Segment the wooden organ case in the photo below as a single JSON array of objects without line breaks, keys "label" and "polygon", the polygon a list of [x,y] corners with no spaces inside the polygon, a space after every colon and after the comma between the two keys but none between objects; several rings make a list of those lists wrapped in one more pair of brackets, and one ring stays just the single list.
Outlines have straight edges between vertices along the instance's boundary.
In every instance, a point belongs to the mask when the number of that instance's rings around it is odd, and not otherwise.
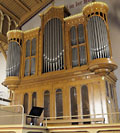
[{"label": "wooden organ case", "polygon": [[[9,88],[9,89],[14,90],[14,95],[13,104],[22,104],[25,108],[25,113],[29,112],[32,106],[40,106],[44,107],[44,117],[58,117],[78,115],[90,115],[89,118],[92,117],[97,118],[96,114],[100,114],[107,120],[111,122],[114,118],[117,122],[117,118],[113,117],[112,115],[109,117],[103,114],[118,111],[115,85],[117,79],[113,72],[118,66],[113,62],[112,57],[111,46],[109,34],[108,22],[107,17],[108,7],[105,3],[99,2],[93,2],[84,7],[81,13],[71,16],[68,10],[63,6],[58,7],[52,6],[46,11],[40,15],[41,19],[41,27],[27,31],[23,31],[15,30],[8,32],[8,39],[9,45],[8,52],[7,65],[6,72],[7,76],[3,84]],[[84,116],[80,118],[84,118]]]}]

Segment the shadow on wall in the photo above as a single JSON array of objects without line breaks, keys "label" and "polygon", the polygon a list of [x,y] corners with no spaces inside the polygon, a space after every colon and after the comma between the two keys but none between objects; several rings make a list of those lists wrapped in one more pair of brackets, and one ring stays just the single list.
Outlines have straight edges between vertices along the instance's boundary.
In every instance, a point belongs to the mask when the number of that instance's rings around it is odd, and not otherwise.
[{"label": "shadow on wall", "polygon": [[116,86],[117,94],[119,109],[120,107],[120,56],[119,52],[120,46],[119,47],[120,37],[120,1],[118,0],[110,0],[108,3],[106,0],[106,4],[107,2],[109,6],[109,11],[108,16],[110,27],[111,39],[110,37],[112,48],[112,53],[114,61],[117,63],[118,67],[118,68],[119,69],[115,70],[115,74],[117,77],[118,78]]},{"label": "shadow on wall", "polygon": [[109,12],[108,16],[112,22],[110,23],[112,23],[117,27],[120,29],[120,1],[116,0],[113,0],[109,3],[111,3],[112,7],[110,10],[110,14]]}]

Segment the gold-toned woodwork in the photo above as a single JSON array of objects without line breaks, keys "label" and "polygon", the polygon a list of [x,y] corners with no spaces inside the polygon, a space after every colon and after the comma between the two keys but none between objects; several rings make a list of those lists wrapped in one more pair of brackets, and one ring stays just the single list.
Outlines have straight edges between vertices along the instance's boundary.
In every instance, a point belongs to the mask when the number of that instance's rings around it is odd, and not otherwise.
[{"label": "gold-toned woodwork", "polygon": [[22,39],[23,37],[23,32],[20,30],[11,30],[13,31],[9,31],[7,34],[8,40],[15,38],[18,38]]},{"label": "gold-toned woodwork", "polygon": [[20,82],[20,81],[19,77],[13,76],[11,77],[7,77],[6,79],[3,83],[3,85],[5,85],[6,86],[7,84],[7,87],[11,89],[12,90],[16,89],[18,86]]},{"label": "gold-toned woodwork", "polygon": [[108,10],[108,7],[106,3],[100,2],[93,2],[95,3],[91,3],[84,7],[83,9],[83,13],[87,18],[88,16],[89,15],[94,12],[101,12],[107,14]]},{"label": "gold-toned woodwork", "polygon": [[[35,91],[37,95],[37,106],[44,107],[44,93],[47,89],[50,93],[50,117],[56,117],[56,89],[62,89],[63,112],[63,116],[70,116],[70,117],[64,119],[71,119],[71,109],[70,88],[75,87],[76,91],[77,111],[80,119],[83,119],[83,113],[82,96],[81,92],[82,86],[86,86],[88,90],[88,95],[89,103],[87,103],[91,117],[92,118],[97,118],[97,114],[101,114],[99,117],[104,118],[112,123],[112,114],[110,118],[104,113],[110,113],[118,111],[117,103],[115,86],[116,82],[116,76],[112,73],[118,66],[113,62],[112,57],[112,53],[110,53],[110,58],[100,58],[91,60],[90,55],[90,51],[88,42],[87,23],[89,18],[87,18],[89,14],[92,11],[96,12],[97,11],[105,13],[107,15],[108,8],[107,5],[100,2],[95,2],[92,4],[90,4],[84,8],[82,13],[65,18],[65,12],[69,16],[69,12],[63,7],[57,7],[51,6],[47,11],[40,15],[41,19],[41,27],[27,31],[19,31],[17,30],[8,32],[8,41],[17,41],[17,37],[22,40],[22,45],[20,45],[21,51],[21,64],[19,77],[7,77],[3,84],[9,88],[14,91],[15,96],[13,101],[16,101],[15,104],[23,104],[23,100],[24,94],[28,94],[29,98],[28,99],[28,114],[32,106],[32,95]],[[42,69],[43,65],[43,40],[44,28],[47,22],[53,18],[59,18],[62,22],[63,35],[64,59],[64,69],[62,70],[54,71],[43,73]],[[27,58],[31,59],[31,57],[26,57],[26,44],[27,40],[31,40],[36,37],[36,55],[34,56],[36,59],[35,70],[35,74],[26,76],[24,75],[25,71],[25,61]],[[80,45],[85,46],[87,62],[84,66],[80,66],[80,59],[79,61],[79,65],[75,67],[72,66],[72,48],[79,48]],[[78,42],[78,33],[76,33],[77,39],[77,45],[71,47],[70,36],[70,30],[72,26],[75,26],[77,32],[79,24],[83,24],[85,42],[80,44]],[[107,96],[106,87],[106,82],[108,82],[108,86],[109,96]],[[111,105],[108,103],[108,99],[112,103]],[[113,93],[111,92],[111,85]],[[109,48],[111,52],[111,47],[109,47]],[[111,95],[114,95],[112,99]],[[108,25],[106,20],[106,25]],[[110,39],[108,35],[108,40]],[[116,122],[118,120],[115,118]],[[80,55],[78,54],[79,59]],[[41,115],[44,116],[44,114]],[[51,33],[52,35],[52,30]],[[110,46],[110,41],[109,44]]]},{"label": "gold-toned woodwork", "polygon": [[104,74],[109,73],[117,68],[117,65],[112,61],[113,60],[108,58],[108,59],[103,58],[105,59],[97,59],[93,61],[90,62],[89,67],[90,71],[95,71],[95,73],[101,73],[103,74],[106,73]]}]

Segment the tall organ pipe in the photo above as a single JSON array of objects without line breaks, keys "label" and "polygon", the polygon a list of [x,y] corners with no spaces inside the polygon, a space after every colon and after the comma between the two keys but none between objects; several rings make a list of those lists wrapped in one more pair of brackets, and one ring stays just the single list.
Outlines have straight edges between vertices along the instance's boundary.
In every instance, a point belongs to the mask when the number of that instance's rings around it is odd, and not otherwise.
[{"label": "tall organ pipe", "polygon": [[56,19],[56,40],[55,38],[56,42],[56,45],[55,43],[56,47],[56,52],[55,50],[56,56],[55,54],[56,60],[56,70],[58,70],[58,19]]},{"label": "tall organ pipe", "polygon": [[57,49],[58,53],[58,70],[60,70],[60,23],[58,21],[58,51]]},{"label": "tall organ pipe", "polygon": [[47,38],[48,48],[48,60],[47,64],[48,68],[48,72],[50,69],[50,43],[49,45],[50,39],[49,35],[50,33],[50,25],[49,27],[50,23],[48,21],[48,29],[47,36],[48,40]]},{"label": "tall organ pipe", "polygon": [[55,49],[55,56],[54,60],[55,64],[55,70],[57,70],[57,66],[56,68],[57,64],[56,65],[57,60],[57,48],[56,50],[57,46],[56,48],[57,44],[56,46],[57,42],[57,34],[56,36],[57,32],[56,33],[57,25],[57,21],[56,23],[57,19],[55,17],[55,41],[54,39],[55,47],[54,45]]},{"label": "tall organ pipe", "polygon": [[62,57],[63,59],[62,54],[62,44],[63,46],[62,42],[62,38],[61,40],[62,35],[62,31],[61,27],[62,29],[62,24],[60,22],[60,69],[62,69]]},{"label": "tall organ pipe", "polygon": [[53,59],[52,57],[53,65],[53,71],[55,71],[55,19],[52,24],[53,26],[53,34],[52,38],[53,42]]}]

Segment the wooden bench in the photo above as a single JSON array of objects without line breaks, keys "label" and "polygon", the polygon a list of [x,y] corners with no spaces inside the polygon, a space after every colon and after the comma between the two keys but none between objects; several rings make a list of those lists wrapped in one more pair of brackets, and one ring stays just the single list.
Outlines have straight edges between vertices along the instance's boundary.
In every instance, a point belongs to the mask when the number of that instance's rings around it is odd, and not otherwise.
[{"label": "wooden bench", "polygon": [[78,123],[91,122],[98,122],[105,123],[105,118],[86,118],[82,119],[59,119],[49,120],[45,120],[44,119],[43,124],[46,124],[47,121],[47,124],[60,124],[64,123],[62,124],[67,123]]}]

